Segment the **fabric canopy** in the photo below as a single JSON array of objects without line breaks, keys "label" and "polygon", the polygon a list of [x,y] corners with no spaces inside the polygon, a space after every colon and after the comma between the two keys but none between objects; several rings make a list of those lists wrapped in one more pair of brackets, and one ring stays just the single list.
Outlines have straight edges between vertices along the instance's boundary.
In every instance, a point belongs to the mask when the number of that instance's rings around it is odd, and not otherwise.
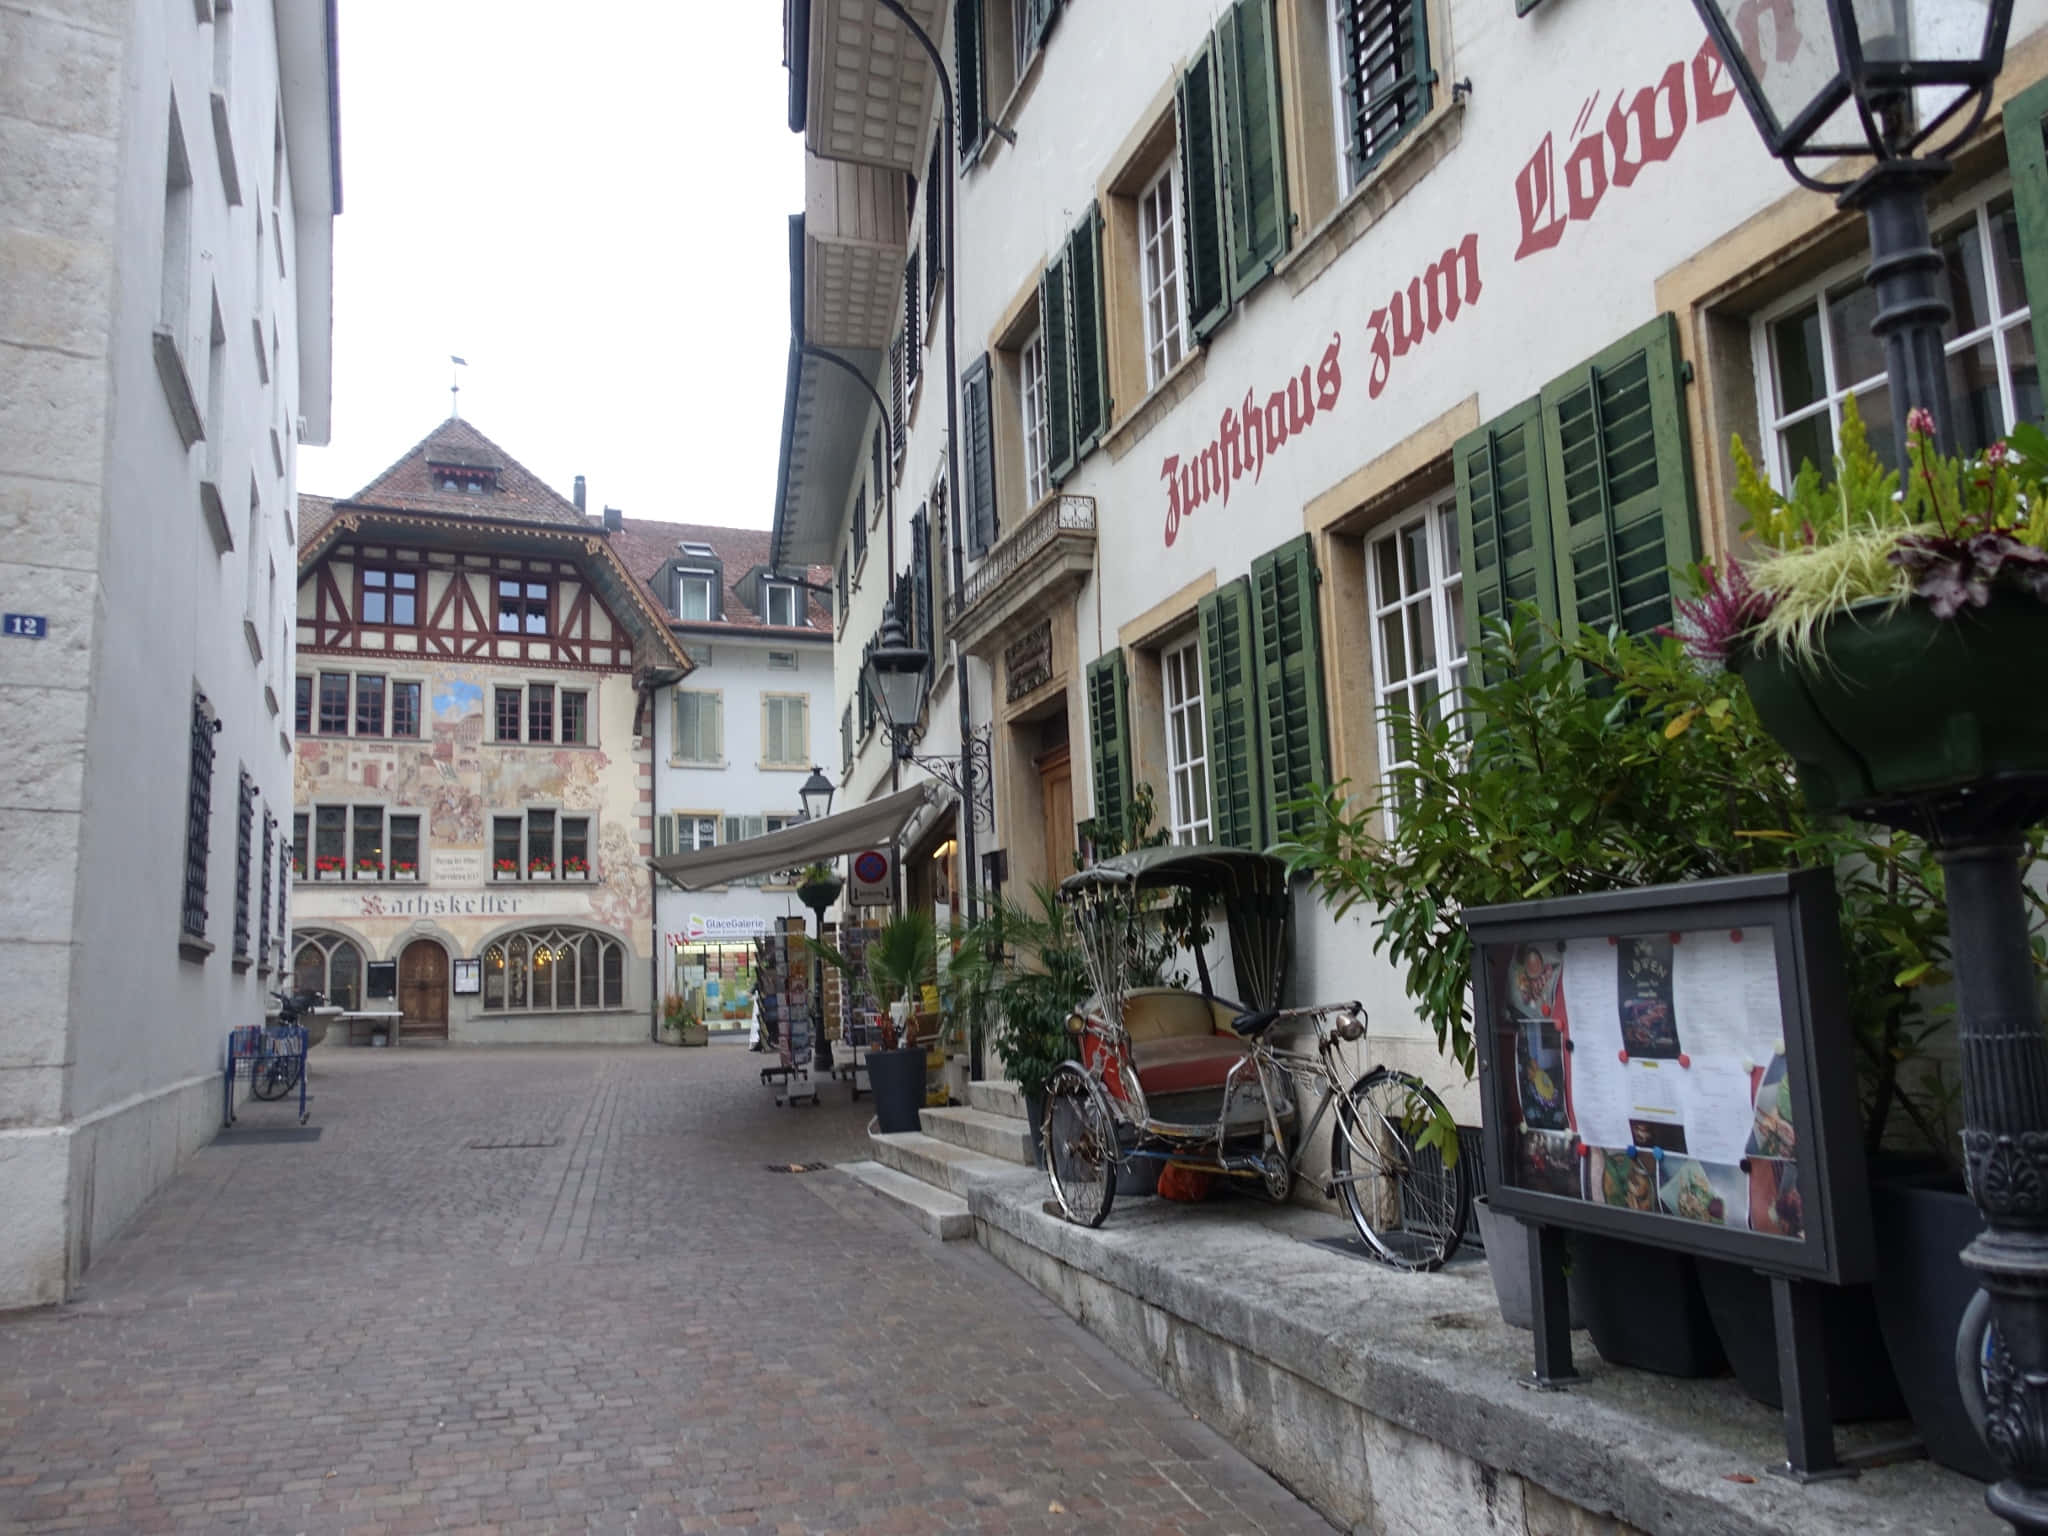
[{"label": "fabric canopy", "polygon": [[720,846],[654,858],[650,862],[654,870],[686,890],[695,890],[758,874],[797,867],[891,843],[922,807],[948,792],[930,780],[817,821],[801,822],[771,833]]}]

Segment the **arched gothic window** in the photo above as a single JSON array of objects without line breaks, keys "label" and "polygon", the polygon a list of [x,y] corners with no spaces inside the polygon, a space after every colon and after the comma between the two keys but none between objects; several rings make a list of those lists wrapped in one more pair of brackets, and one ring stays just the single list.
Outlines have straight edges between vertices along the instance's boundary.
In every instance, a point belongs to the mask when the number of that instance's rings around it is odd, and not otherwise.
[{"label": "arched gothic window", "polygon": [[361,951],[353,941],[337,933],[315,930],[297,935],[292,964],[292,989],[297,992],[316,991],[324,994],[329,1004],[349,1010],[359,1009],[361,1005],[364,964]]},{"label": "arched gothic window", "polygon": [[483,956],[483,1007],[488,1011],[557,1011],[623,1007],[624,950],[620,942],[591,931],[572,929],[535,930],[508,935],[488,945]]}]

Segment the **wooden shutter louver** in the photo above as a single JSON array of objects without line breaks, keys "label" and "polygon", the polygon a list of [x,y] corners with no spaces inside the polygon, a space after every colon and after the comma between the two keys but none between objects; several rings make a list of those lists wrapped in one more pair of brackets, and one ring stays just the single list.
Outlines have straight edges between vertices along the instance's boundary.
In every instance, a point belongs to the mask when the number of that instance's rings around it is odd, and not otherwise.
[{"label": "wooden shutter louver", "polygon": [[890,404],[891,424],[891,463],[900,466],[905,450],[905,429],[907,379],[905,371],[906,363],[903,337],[899,334],[892,340],[889,351],[889,360],[891,392]]},{"label": "wooden shutter louver", "polygon": [[1675,318],[1667,313],[1544,389],[1541,395],[1554,532],[1559,621],[1568,631],[1583,623],[1642,636],[1672,622],[1671,568],[1698,558]]},{"label": "wooden shutter louver", "polygon": [[214,757],[215,716],[203,695],[195,695],[192,706],[189,747],[187,825],[184,890],[181,917],[183,934],[203,939],[207,921],[207,882],[210,847],[211,786]]},{"label": "wooden shutter louver", "polygon": [[919,275],[920,253],[912,250],[905,268],[903,286],[903,323],[906,394],[920,376],[922,344],[921,326],[923,299]]},{"label": "wooden shutter louver", "polygon": [[1226,247],[1222,201],[1222,167],[1219,147],[1213,42],[1204,44],[1177,86],[1178,138],[1181,178],[1181,230],[1187,277],[1187,311],[1195,338],[1205,338],[1226,316],[1230,302],[1226,268]]},{"label": "wooden shutter louver", "polygon": [[1071,305],[1067,282],[1068,262],[1064,251],[1047,265],[1039,289],[1046,417],[1048,429],[1048,478],[1056,486],[1072,472],[1075,462],[1072,382],[1070,368],[1072,342]]},{"label": "wooden shutter louver", "polygon": [[2029,294],[2042,296],[2033,302],[2032,330],[2036,358],[2048,356],[2048,122],[2048,79],[2019,92],[2004,107],[2003,120],[2024,281]]},{"label": "wooden shutter louver", "polygon": [[1216,27],[1216,72],[1221,84],[1221,116],[1231,300],[1239,301],[1272,271],[1272,265],[1287,248],[1290,226],[1285,183],[1276,32],[1271,0],[1239,0]]},{"label": "wooden shutter louver", "polygon": [[911,588],[916,618],[914,640],[926,653],[925,673],[929,679],[938,667],[934,637],[934,594],[928,512],[921,506],[911,519]]},{"label": "wooden shutter louver", "polygon": [[964,517],[969,553],[978,558],[986,554],[996,541],[998,526],[992,429],[991,384],[988,357],[984,354],[962,375],[963,431],[965,452]]},{"label": "wooden shutter louver", "polygon": [[958,136],[962,162],[970,161],[986,138],[985,101],[985,46],[983,0],[955,0],[954,11],[955,65],[954,76]]},{"label": "wooden shutter louver", "polygon": [[925,295],[928,302],[935,290],[943,267],[943,222],[945,161],[943,135],[935,131],[927,167],[924,239]]},{"label": "wooden shutter louver", "polygon": [[1251,579],[1257,638],[1260,733],[1266,767],[1269,841],[1293,835],[1297,818],[1286,807],[1326,782],[1329,778],[1324,674],[1317,595],[1318,575],[1308,535],[1302,535],[1253,561]]},{"label": "wooden shutter louver", "polygon": [[1504,618],[1516,602],[1535,602],[1547,618],[1556,616],[1555,582],[1540,401],[1533,398],[1463,438],[1454,449],[1461,546],[1465,553],[1464,611],[1467,649],[1477,666],[1483,625]]},{"label": "wooden shutter louver", "polygon": [[1198,614],[1208,726],[1208,764],[1213,836],[1219,842],[1241,847],[1255,847],[1261,838],[1264,817],[1263,780],[1258,770],[1257,657],[1254,645],[1249,581],[1239,578],[1201,599]]},{"label": "wooden shutter louver", "polygon": [[1339,74],[1351,180],[1359,180],[1429,109],[1434,74],[1428,67],[1427,0],[1338,0]]},{"label": "wooden shutter louver", "polygon": [[1101,252],[1102,221],[1098,204],[1092,206],[1068,239],[1066,253],[1070,295],[1072,435],[1074,459],[1076,463],[1097,444],[1106,427],[1109,407]]},{"label": "wooden shutter louver", "polygon": [[1087,674],[1091,761],[1095,818],[1111,837],[1120,840],[1128,835],[1127,820],[1132,796],[1127,667],[1120,648],[1090,663]]}]

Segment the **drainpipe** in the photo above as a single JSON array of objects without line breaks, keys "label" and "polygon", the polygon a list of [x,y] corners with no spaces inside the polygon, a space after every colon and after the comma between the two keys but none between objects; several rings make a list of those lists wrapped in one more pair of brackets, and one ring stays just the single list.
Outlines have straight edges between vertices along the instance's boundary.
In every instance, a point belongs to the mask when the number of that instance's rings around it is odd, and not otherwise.
[{"label": "drainpipe", "polygon": [[[659,1043],[664,989],[662,983],[663,931],[659,913],[659,899],[662,877],[649,865],[651,938],[650,950],[650,1043]],[[650,851],[658,847],[658,828],[661,814],[659,806],[659,684],[651,684],[644,691],[649,711],[648,736],[648,753],[650,768],[650,806],[651,812]]]}]

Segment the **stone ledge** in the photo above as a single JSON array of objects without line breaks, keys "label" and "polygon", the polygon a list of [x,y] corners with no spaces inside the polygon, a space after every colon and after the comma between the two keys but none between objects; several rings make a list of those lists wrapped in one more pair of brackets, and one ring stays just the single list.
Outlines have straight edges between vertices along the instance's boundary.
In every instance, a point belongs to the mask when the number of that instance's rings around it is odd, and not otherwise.
[{"label": "stone ledge", "polygon": [[[1484,1266],[1459,1264],[1439,1276],[1402,1275],[1310,1244],[1344,1229],[1332,1217],[1227,1198],[1193,1208],[1152,1200],[1119,1201],[1103,1229],[1088,1231],[1044,1214],[1045,1181],[1021,1171],[965,1190],[981,1243],[1339,1524],[1360,1529],[1539,1536],[1587,1530],[1584,1515],[1660,1536],[1741,1536],[2004,1531],[1985,1509],[1982,1486],[1921,1460],[1874,1469],[1854,1479],[1801,1486],[1773,1474],[1783,1455],[1779,1415],[1745,1399],[1731,1381],[1685,1382],[1604,1366],[1582,1334],[1574,1343],[1585,1384],[1557,1393],[1521,1387],[1531,1363],[1529,1336],[1502,1325]],[[1899,1438],[1900,1425],[1846,1427],[1837,1433],[1845,1455]]]}]

